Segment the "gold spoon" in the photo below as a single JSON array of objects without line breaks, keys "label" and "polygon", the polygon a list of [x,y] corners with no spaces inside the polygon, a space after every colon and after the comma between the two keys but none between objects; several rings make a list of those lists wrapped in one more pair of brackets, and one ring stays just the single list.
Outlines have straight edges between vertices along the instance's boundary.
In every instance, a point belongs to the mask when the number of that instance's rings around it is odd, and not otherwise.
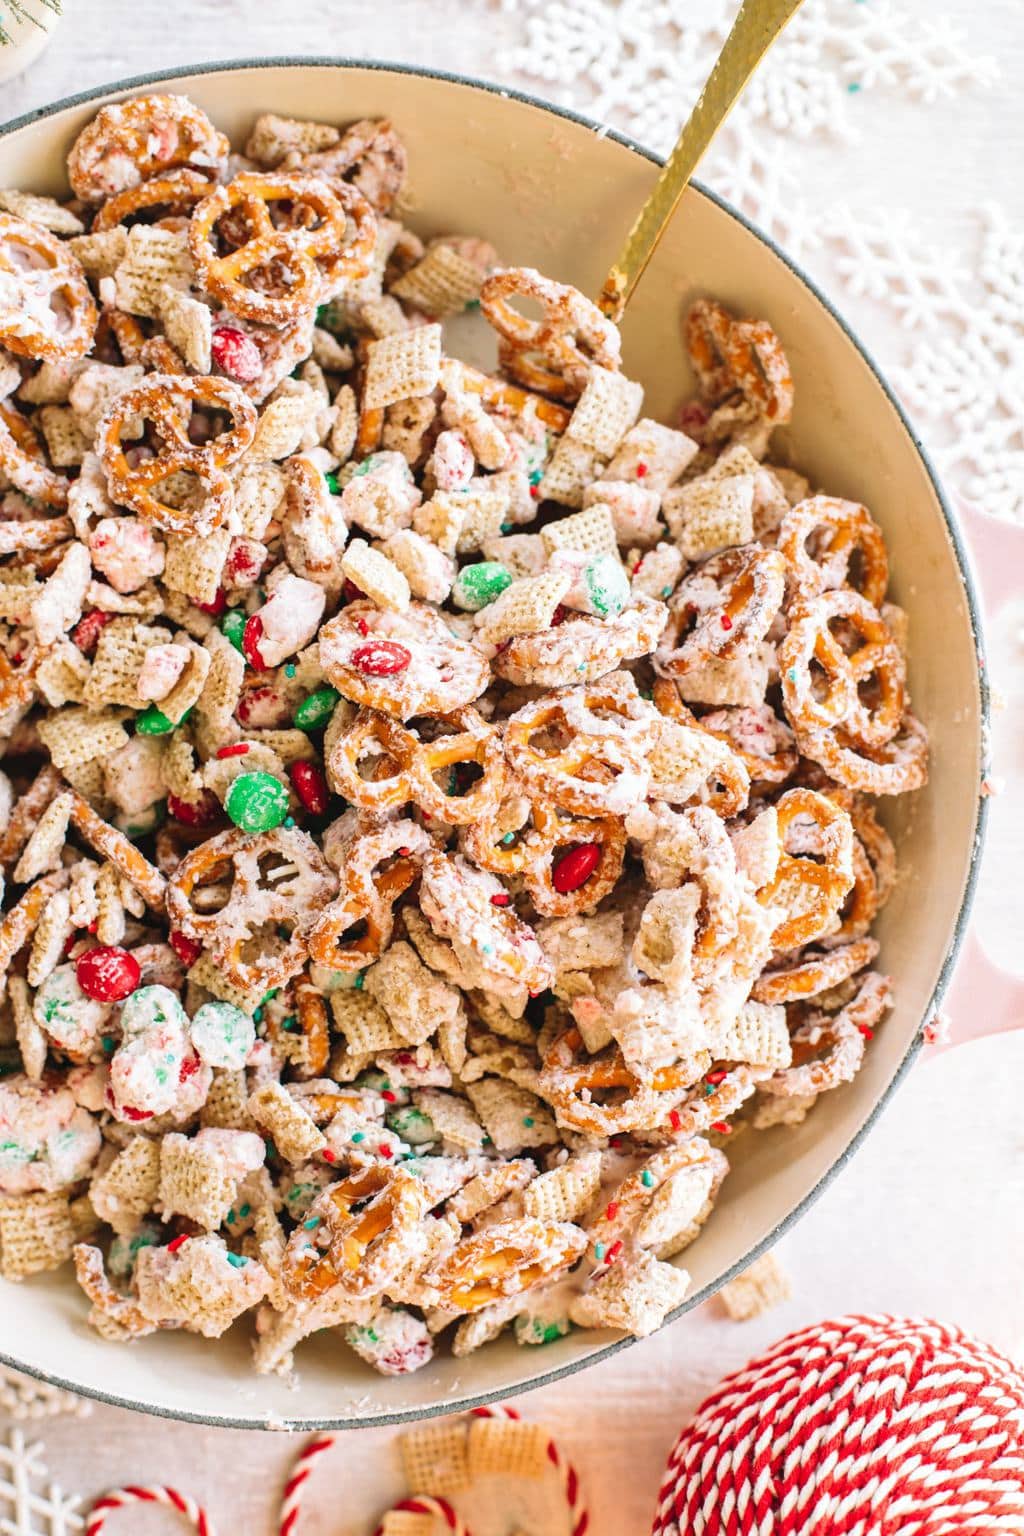
[{"label": "gold spoon", "polygon": [[605,280],[598,304],[604,314],[617,322],[655,250],[696,167],[728,115],[755,68],[801,4],[803,0],[744,0],[699,98],[682,129],[652,191],[637,216],[619,256]]}]

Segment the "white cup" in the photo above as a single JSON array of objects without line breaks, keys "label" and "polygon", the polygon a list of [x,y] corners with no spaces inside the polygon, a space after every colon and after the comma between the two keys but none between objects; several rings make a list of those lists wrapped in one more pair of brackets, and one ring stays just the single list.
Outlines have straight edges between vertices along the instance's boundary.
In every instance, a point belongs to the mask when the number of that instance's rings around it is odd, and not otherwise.
[{"label": "white cup", "polygon": [[44,52],[63,17],[36,0],[26,0],[25,7],[36,20],[25,19],[11,13],[0,1],[0,13],[3,29],[11,41],[0,45],[0,83],[10,81],[24,72]]}]

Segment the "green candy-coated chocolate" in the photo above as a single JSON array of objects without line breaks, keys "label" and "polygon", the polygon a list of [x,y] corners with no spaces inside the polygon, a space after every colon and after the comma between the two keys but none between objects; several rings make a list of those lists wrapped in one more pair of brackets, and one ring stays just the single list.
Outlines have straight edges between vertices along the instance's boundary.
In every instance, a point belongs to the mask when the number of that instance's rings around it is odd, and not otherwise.
[{"label": "green candy-coated chocolate", "polygon": [[501,562],[485,561],[466,566],[459,572],[452,590],[452,600],[458,607],[471,612],[479,611],[494,601],[513,583],[512,573]]},{"label": "green candy-coated chocolate", "polygon": [[150,736],[158,736],[170,733],[188,717],[190,710],[186,711],[177,721],[172,721],[158,709],[154,704],[135,717],[135,729],[138,734]]},{"label": "green candy-coated chocolate", "polygon": [[240,775],[230,786],[225,802],[225,810],[236,826],[248,833],[257,833],[274,829],[281,825],[288,813],[289,794],[282,782],[269,773],[258,771]]},{"label": "green candy-coated chocolate", "polygon": [[233,646],[240,652],[242,651],[242,636],[248,617],[242,609],[228,609],[223,615],[220,622],[221,631]]},{"label": "green candy-coated chocolate", "polygon": [[326,687],[308,695],[297,708],[293,718],[295,726],[306,731],[324,726],[329,722],[340,696],[336,689]]},{"label": "green candy-coated chocolate", "polygon": [[629,581],[620,560],[609,552],[598,556],[585,567],[584,577],[586,588],[592,611],[599,617],[613,617],[618,615],[629,601],[630,593]]},{"label": "green candy-coated chocolate", "polygon": [[429,1116],[413,1106],[404,1106],[390,1111],[385,1117],[385,1123],[391,1131],[413,1146],[423,1145],[436,1139],[436,1130]]}]

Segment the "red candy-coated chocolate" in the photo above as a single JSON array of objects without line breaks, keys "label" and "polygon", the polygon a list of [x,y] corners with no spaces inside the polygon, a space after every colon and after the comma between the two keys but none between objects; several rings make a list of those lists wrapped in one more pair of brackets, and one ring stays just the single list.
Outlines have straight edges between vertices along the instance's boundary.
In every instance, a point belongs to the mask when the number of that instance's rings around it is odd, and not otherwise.
[{"label": "red candy-coated chocolate", "polygon": [[112,613],[108,613],[97,609],[87,612],[71,632],[71,640],[86,655],[91,655],[97,644],[100,632],[116,616]]},{"label": "red candy-coated chocolate", "polygon": [[202,951],[202,945],[178,930],[172,930],[169,934],[169,942],[175,953],[184,965],[189,968],[196,962]]},{"label": "red candy-coated chocolate", "polygon": [[211,341],[211,353],[214,364],[225,374],[241,383],[250,383],[259,378],[263,370],[262,356],[256,343],[242,331],[233,327],[221,325],[214,329]]},{"label": "red candy-coated chocolate", "polygon": [[241,640],[242,651],[246,659],[252,667],[260,671],[267,670],[266,664],[263,659],[259,650],[259,642],[263,634],[263,625],[262,620],[258,614],[254,614],[247,621],[244,627]]},{"label": "red candy-coated chocolate", "polygon": [[129,952],[116,946],[101,946],[85,952],[76,962],[76,979],[81,990],[89,997],[102,1002],[115,1002],[126,998],[138,987],[141,975],[139,964]]},{"label": "red candy-coated chocolate", "polygon": [[214,617],[218,617],[227,609],[227,597],[223,588],[219,587],[212,601],[208,603],[197,603],[197,607],[203,612]]},{"label": "red candy-coated chocolate", "polygon": [[261,547],[256,541],[249,539],[236,539],[231,545],[225,564],[225,576],[233,587],[249,586],[257,581],[265,563],[264,558],[259,552]]},{"label": "red candy-coated chocolate", "polygon": [[561,894],[568,894],[581,888],[597,868],[601,857],[601,849],[599,844],[587,843],[571,849],[559,859],[552,869],[552,882],[556,891]]},{"label": "red candy-coated chocolate", "polygon": [[325,813],[329,804],[330,793],[324,773],[318,764],[308,761],[300,760],[291,764],[287,771],[296,795],[305,809],[317,817]]},{"label": "red candy-coated chocolate", "polygon": [[374,640],[360,646],[352,653],[351,662],[364,675],[378,677],[394,675],[406,669],[411,661],[411,654],[407,648],[398,642],[386,640]]},{"label": "red candy-coated chocolate", "polygon": [[227,745],[218,749],[215,755],[217,759],[224,759],[236,756],[242,756],[248,754],[250,748],[250,744],[245,742],[239,742]]},{"label": "red candy-coated chocolate", "polygon": [[183,1245],[189,1240],[189,1234],[182,1234],[171,1241],[167,1246],[167,1251],[173,1254],[180,1250]]},{"label": "red candy-coated chocolate", "polygon": [[203,791],[199,800],[193,804],[168,793],[167,802],[168,813],[176,820],[188,826],[197,827],[208,825],[218,820],[222,814],[220,802],[212,791],[207,789]]}]

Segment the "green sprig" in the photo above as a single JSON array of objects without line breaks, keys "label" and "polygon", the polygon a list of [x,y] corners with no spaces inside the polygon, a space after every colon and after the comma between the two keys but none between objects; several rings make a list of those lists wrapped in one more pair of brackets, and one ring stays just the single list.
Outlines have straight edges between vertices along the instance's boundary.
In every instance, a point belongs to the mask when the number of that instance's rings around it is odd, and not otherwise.
[{"label": "green sprig", "polygon": [[[27,9],[24,0],[4,0],[4,4],[0,6],[0,46],[9,45],[14,41],[5,24],[9,24],[11,19],[21,22],[29,22],[41,29],[43,24],[33,12]],[[62,15],[62,0],[37,0],[38,4],[44,6],[56,16]]]}]

